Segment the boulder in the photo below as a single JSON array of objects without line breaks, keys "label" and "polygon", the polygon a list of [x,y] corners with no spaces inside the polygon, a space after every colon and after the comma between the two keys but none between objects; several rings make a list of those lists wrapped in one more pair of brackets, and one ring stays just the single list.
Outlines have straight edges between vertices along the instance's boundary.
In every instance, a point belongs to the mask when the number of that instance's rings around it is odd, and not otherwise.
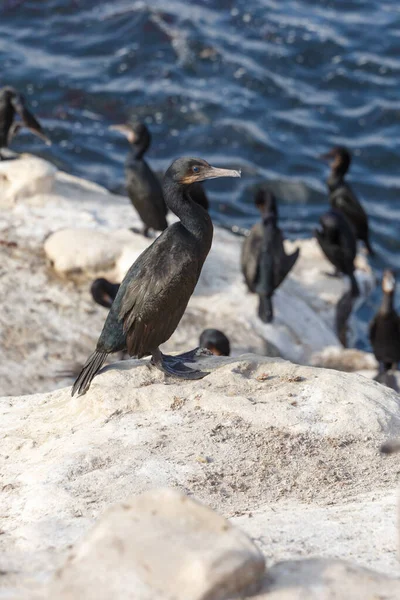
[{"label": "boulder", "polygon": [[240,594],[249,594],[259,589],[265,568],[264,560],[260,552],[248,537],[210,509],[175,490],[163,489],[144,493],[111,508],[101,518],[93,529],[71,554],[66,563],[57,573],[49,589],[49,599],[67,600],[95,598],[99,600],[170,600],[224,600]]},{"label": "boulder", "polygon": [[6,160],[0,161],[0,206],[6,206],[14,203],[20,199],[26,201],[36,195],[49,193],[52,189],[54,184],[57,171],[56,167],[44,160],[30,155],[12,155]]},{"label": "boulder", "polygon": [[392,578],[373,571],[361,568],[352,563],[339,560],[314,558],[308,560],[280,562],[269,570],[269,581],[265,585],[263,592],[252,597],[252,600],[373,600],[397,600],[400,596],[400,579]]}]

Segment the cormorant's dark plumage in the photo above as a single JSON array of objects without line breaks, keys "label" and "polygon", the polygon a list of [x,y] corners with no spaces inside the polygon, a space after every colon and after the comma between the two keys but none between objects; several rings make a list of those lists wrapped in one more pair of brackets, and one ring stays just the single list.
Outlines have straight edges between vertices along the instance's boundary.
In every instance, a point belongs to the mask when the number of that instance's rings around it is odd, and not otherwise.
[{"label": "cormorant's dark plumage", "polygon": [[221,356],[230,356],[230,344],[229,340],[224,333],[218,330],[214,329],[207,329],[202,332],[199,341],[199,346],[207,349],[211,351],[214,355]]},{"label": "cormorant's dark plumage", "polygon": [[329,198],[332,208],[341,211],[347,218],[354,228],[357,239],[363,241],[369,253],[374,254],[369,239],[369,227],[367,214],[348,183],[346,182],[345,177],[351,163],[351,155],[347,148],[343,147],[335,147],[329,152],[321,157],[325,159],[332,159],[331,165],[331,172],[327,182],[329,193]]},{"label": "cormorant's dark plumage", "polygon": [[168,225],[166,219],[167,207],[164,201],[163,193],[161,185],[157,177],[144,159],[144,155],[150,146],[151,140],[151,135],[145,124],[140,122],[123,125],[116,125],[109,128],[118,131],[126,136],[131,145],[131,150],[128,155],[125,166],[126,186],[127,191],[132,204],[138,213],[144,225],[143,234],[147,237],[149,229],[153,229],[157,231],[161,231],[166,229]]},{"label": "cormorant's dark plumage", "polygon": [[379,372],[378,377],[392,368],[396,368],[400,360],[400,318],[394,307],[395,279],[392,271],[386,270],[383,275],[382,284],[383,295],[381,305],[377,313],[371,322],[370,327],[370,338],[375,357],[379,363]]},{"label": "cormorant's dark plumage", "polygon": [[205,160],[192,158],[180,158],[172,163],[164,176],[163,187],[164,197],[169,208],[179,217],[180,221],[169,226],[138,258],[129,270],[120,287],[106,320],[95,351],[85,364],[72,389],[72,394],[82,394],[88,389],[93,378],[101,367],[109,353],[127,350],[130,356],[139,358],[151,354],[153,364],[163,371],[182,378],[195,379],[203,377],[205,373],[188,368],[182,363],[194,360],[195,351],[172,357],[161,354],[159,346],[170,338],[182,317],[200,275],[203,264],[211,247],[213,232],[212,222],[207,212],[192,200],[187,192],[192,184],[207,179],[225,176],[241,176],[237,171],[213,168]]},{"label": "cormorant's dark plumage", "polygon": [[255,203],[261,213],[262,221],[253,226],[248,237],[244,240],[242,248],[241,265],[245,281],[250,291],[259,295],[259,317],[266,323],[273,321],[272,297],[275,290],[283,281],[294,265],[299,255],[299,249],[289,256],[285,253],[282,233],[277,224],[278,214],[276,200],[273,194],[262,187],[256,194]]},{"label": "cormorant's dark plumage", "polygon": [[94,281],[91,286],[91,292],[92,296],[96,303],[107,308],[110,308],[115,298],[121,284],[115,284],[103,278],[99,278]]},{"label": "cormorant's dark plumage", "polygon": [[355,269],[354,262],[356,256],[357,246],[354,230],[345,216],[340,211],[332,210],[320,217],[321,229],[315,231],[315,235],[320,246],[327,259],[331,262],[338,271],[350,277],[351,285],[351,293],[353,297],[359,296],[359,289],[354,274]]},{"label": "cormorant's dark plumage", "polygon": [[[0,89],[0,159],[2,158],[1,153],[1,149],[7,147],[16,133],[22,125],[30,129],[30,131],[50,145],[50,142],[39,123],[30,111],[26,108],[24,97],[13,88],[8,86]],[[15,121],[16,114],[20,117],[21,122]]]}]

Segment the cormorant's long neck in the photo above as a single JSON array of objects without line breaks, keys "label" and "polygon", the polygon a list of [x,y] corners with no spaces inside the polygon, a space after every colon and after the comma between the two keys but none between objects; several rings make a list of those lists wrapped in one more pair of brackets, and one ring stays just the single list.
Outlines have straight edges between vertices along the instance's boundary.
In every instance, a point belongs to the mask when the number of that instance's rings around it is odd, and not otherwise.
[{"label": "cormorant's long neck", "polygon": [[336,166],[338,167],[333,168],[327,180],[328,188],[333,191],[345,183],[345,176],[348,169],[341,166]]},{"label": "cormorant's long neck", "polygon": [[385,292],[383,295],[379,313],[384,314],[388,314],[393,311],[394,292],[389,293]]},{"label": "cormorant's long neck", "polygon": [[146,136],[139,140],[133,145],[132,146],[132,151],[133,155],[136,160],[141,160],[148,149],[150,144],[150,138]]},{"label": "cormorant's long neck", "polygon": [[207,211],[191,199],[190,194],[190,188],[185,187],[170,180],[164,181],[163,190],[166,204],[171,211],[178,216],[182,224],[194,237],[202,242],[211,244],[213,232],[213,227],[211,219]]}]

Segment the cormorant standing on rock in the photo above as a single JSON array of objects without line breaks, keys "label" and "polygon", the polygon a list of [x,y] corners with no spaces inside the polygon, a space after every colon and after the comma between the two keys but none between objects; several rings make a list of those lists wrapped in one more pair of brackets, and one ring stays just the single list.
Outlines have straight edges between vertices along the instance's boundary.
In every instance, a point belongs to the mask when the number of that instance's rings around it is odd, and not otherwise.
[{"label": "cormorant standing on rock", "polygon": [[92,283],[90,291],[93,298],[96,303],[106,308],[110,308],[116,296],[120,286],[120,284],[116,284],[112,283],[104,278],[99,278]]},{"label": "cormorant standing on rock", "polygon": [[282,233],[277,224],[278,214],[276,200],[273,193],[261,187],[256,194],[255,203],[261,214],[262,221],[253,226],[248,237],[244,240],[242,248],[241,266],[245,281],[250,291],[259,295],[259,304],[258,315],[263,322],[268,323],[273,320],[272,296],[275,290],[283,281],[294,265],[299,255],[299,249],[289,256],[285,253]]},{"label": "cormorant standing on rock", "polygon": [[328,160],[332,159],[331,165],[331,172],[327,180],[329,192],[329,198],[332,208],[342,212],[350,222],[354,228],[357,239],[363,241],[369,253],[373,255],[374,253],[369,240],[369,227],[367,214],[348,183],[344,180],[351,163],[351,154],[347,148],[338,146],[320,157]]},{"label": "cormorant standing on rock", "polygon": [[351,295],[353,298],[359,296],[359,289],[354,274],[355,269],[354,262],[356,256],[357,246],[356,240],[353,229],[345,216],[336,210],[332,210],[320,217],[321,229],[315,231],[315,235],[320,246],[327,259],[333,264],[337,271],[349,276],[351,283]]},{"label": "cormorant standing on rock", "polygon": [[[30,111],[26,108],[24,97],[11,87],[7,86],[0,89],[0,160],[4,157],[1,154],[1,149],[7,147],[16,133],[22,125],[30,129],[30,131],[39,137],[50,146],[51,142],[44,133],[42,127]],[[17,113],[23,123],[14,120]]]},{"label": "cormorant standing on rock", "polygon": [[168,356],[161,353],[159,346],[171,337],[182,317],[199,278],[203,264],[210,250],[213,234],[212,221],[207,212],[192,200],[189,193],[190,186],[197,182],[218,177],[241,177],[238,171],[212,167],[205,160],[193,158],[181,158],[174,161],[168,169],[163,179],[163,191],[167,206],[181,219],[165,230],[138,258],[129,270],[122,283],[108,315],[94,353],[88,359],[72,388],[72,395],[85,393],[90,386],[92,379],[100,369],[109,353],[127,350],[130,356],[139,358],[151,355],[153,364],[165,373],[186,379],[198,379],[204,377],[206,373],[188,368],[183,362],[194,362],[197,349],[178,356]]},{"label": "cormorant standing on rock", "polygon": [[[110,130],[115,130],[126,136],[132,148],[125,162],[126,188],[131,202],[138,213],[144,225],[142,232],[147,238],[149,230],[161,231],[167,228],[168,224],[166,218],[168,210],[164,200],[161,183],[144,159],[144,155],[147,151],[151,142],[151,133],[145,124],[140,122],[132,122],[127,124],[110,126]],[[200,183],[191,186],[190,194],[193,200],[208,210],[208,199]]]},{"label": "cormorant standing on rock", "polygon": [[374,354],[379,364],[379,372],[376,378],[379,381],[385,383],[386,375],[390,369],[396,369],[397,365],[400,361],[400,318],[394,307],[395,281],[394,274],[389,270],[385,270],[383,275],[382,284],[383,295],[381,305],[377,313],[371,322],[370,327],[370,339]]},{"label": "cormorant standing on rock", "polygon": [[157,231],[161,231],[166,229],[168,225],[166,220],[167,208],[163,196],[162,188],[158,179],[145,160],[144,155],[150,146],[151,140],[151,135],[148,129],[144,123],[137,122],[133,122],[128,124],[111,126],[110,129],[118,131],[126,136],[132,147],[125,164],[126,186],[127,191],[132,204],[138,213],[144,225],[142,232],[147,238],[149,229],[153,229]]},{"label": "cormorant standing on rock", "polygon": [[202,332],[199,341],[199,345],[201,348],[205,348],[211,351],[213,355],[220,356],[230,356],[230,344],[229,340],[224,333],[218,330],[214,329],[207,329]]}]

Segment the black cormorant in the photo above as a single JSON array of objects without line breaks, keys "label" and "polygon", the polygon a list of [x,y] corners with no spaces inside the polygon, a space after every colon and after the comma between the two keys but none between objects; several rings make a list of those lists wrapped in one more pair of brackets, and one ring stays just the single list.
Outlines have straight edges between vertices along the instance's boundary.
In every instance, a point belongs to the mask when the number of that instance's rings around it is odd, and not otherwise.
[{"label": "black cormorant", "polygon": [[211,167],[205,160],[193,158],[181,158],[174,161],[165,174],[163,182],[164,197],[168,206],[180,219],[165,230],[138,258],[129,270],[122,283],[108,315],[94,353],[88,359],[72,388],[72,395],[85,393],[93,378],[102,366],[109,353],[127,350],[130,356],[140,358],[151,354],[153,364],[165,373],[188,379],[202,378],[206,373],[188,368],[183,362],[193,362],[197,349],[178,356],[169,356],[162,354],[158,347],[171,337],[182,317],[199,278],[203,265],[211,246],[213,234],[212,221],[207,211],[193,201],[188,193],[191,185],[197,182],[218,177],[240,177],[239,171]]},{"label": "black cormorant", "polygon": [[[12,139],[19,129],[23,126],[27,127],[31,132],[35,134],[48,144],[51,143],[43,131],[42,127],[30,111],[26,108],[24,97],[11,87],[7,86],[0,89],[0,160],[3,158],[1,154],[1,149],[7,147]],[[20,117],[21,122],[15,121],[16,114]]]},{"label": "black cormorant", "polygon": [[363,241],[369,253],[373,255],[374,253],[369,240],[369,227],[367,214],[348,183],[344,180],[351,163],[351,154],[347,148],[338,146],[320,157],[324,159],[333,160],[330,164],[331,172],[327,180],[329,192],[329,198],[332,208],[339,210],[346,216],[354,228],[356,234],[356,238]]},{"label": "black cormorant", "polygon": [[358,285],[354,275],[355,268],[354,264],[357,248],[357,243],[353,228],[345,216],[340,212],[336,210],[331,210],[320,217],[320,221],[321,229],[315,230],[315,235],[320,246],[327,259],[333,264],[337,271],[349,276],[351,283],[351,294],[353,298],[359,295]]},{"label": "black cormorant", "polygon": [[90,291],[93,298],[96,303],[106,308],[110,308],[117,294],[120,284],[116,284],[112,283],[104,278],[99,278],[92,283]]},{"label": "black cormorant", "polygon": [[299,255],[299,249],[289,256],[285,253],[282,233],[277,224],[278,214],[276,200],[273,193],[261,187],[256,194],[255,203],[261,214],[263,221],[253,226],[248,237],[244,240],[242,248],[241,266],[245,281],[250,291],[259,295],[259,306],[258,313],[261,320],[266,323],[272,322],[273,318],[272,298],[274,291],[283,281],[294,265]]},{"label": "black cormorant", "polygon": [[201,348],[205,348],[211,351],[213,355],[222,356],[230,356],[230,344],[229,340],[224,333],[218,330],[214,329],[207,329],[202,332],[199,341],[199,345]]},{"label": "black cormorant", "polygon": [[140,122],[133,122],[128,124],[111,126],[110,129],[118,131],[126,136],[132,148],[128,155],[125,165],[126,187],[129,197],[144,225],[142,232],[147,237],[150,228],[156,231],[165,230],[168,226],[166,218],[167,211],[167,207],[164,201],[161,184],[158,179],[145,160],[144,155],[150,146],[151,140],[151,135],[145,124]]},{"label": "black cormorant", "polygon": [[396,369],[397,365],[400,361],[400,318],[394,307],[395,281],[394,274],[389,270],[385,270],[382,280],[382,287],[383,295],[381,304],[377,313],[371,322],[370,327],[370,339],[374,354],[379,364],[379,372],[377,378],[380,382],[383,376],[391,369]]}]

